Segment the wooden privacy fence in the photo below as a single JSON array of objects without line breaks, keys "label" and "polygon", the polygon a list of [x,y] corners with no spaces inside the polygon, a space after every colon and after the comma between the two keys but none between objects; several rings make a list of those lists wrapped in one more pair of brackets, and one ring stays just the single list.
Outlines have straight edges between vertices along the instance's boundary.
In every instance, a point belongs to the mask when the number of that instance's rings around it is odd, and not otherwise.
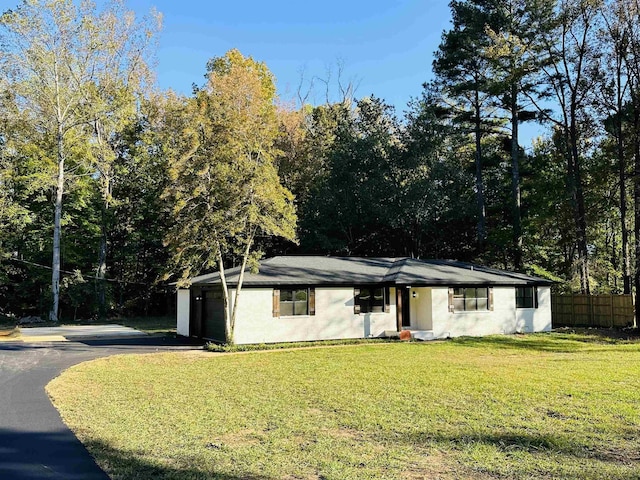
[{"label": "wooden privacy fence", "polygon": [[595,327],[625,327],[634,325],[634,308],[632,295],[627,294],[615,295],[585,295],[581,294],[567,295],[560,295],[552,294],[552,327],[572,326]]}]

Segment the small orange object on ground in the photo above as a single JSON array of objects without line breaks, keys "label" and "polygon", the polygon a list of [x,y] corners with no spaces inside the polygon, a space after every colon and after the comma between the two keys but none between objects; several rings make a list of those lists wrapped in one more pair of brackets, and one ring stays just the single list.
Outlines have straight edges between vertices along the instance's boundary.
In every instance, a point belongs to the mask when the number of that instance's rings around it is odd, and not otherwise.
[{"label": "small orange object on ground", "polygon": [[411,339],[412,337],[412,335],[410,331],[406,330],[402,330],[399,334],[400,341],[401,340],[406,341]]}]

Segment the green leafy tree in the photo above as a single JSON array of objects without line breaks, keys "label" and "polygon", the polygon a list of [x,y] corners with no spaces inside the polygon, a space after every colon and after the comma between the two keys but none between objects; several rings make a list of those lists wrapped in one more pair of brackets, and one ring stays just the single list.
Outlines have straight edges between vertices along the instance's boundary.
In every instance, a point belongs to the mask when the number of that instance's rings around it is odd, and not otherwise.
[{"label": "green leafy tree", "polygon": [[32,221],[32,215],[25,200],[20,183],[20,177],[18,169],[18,151],[22,151],[22,146],[29,143],[28,138],[35,133],[29,130],[29,126],[15,103],[15,99],[11,92],[5,90],[0,92],[0,261],[12,253],[7,251],[7,240],[17,235],[26,225]]},{"label": "green leafy tree", "polygon": [[[614,139],[615,148],[614,153],[617,165],[619,188],[619,207],[621,242],[623,292],[630,295],[632,282],[628,216],[627,186],[628,182],[628,150],[625,139],[630,136],[624,127],[630,124],[630,88],[627,61],[629,53],[629,27],[625,20],[626,10],[629,6],[627,1],[612,1],[603,6],[602,11],[603,21],[599,38],[602,44],[603,54],[601,61],[601,71],[599,77],[599,89],[601,93],[596,108],[602,116],[605,130],[610,137]],[[606,151],[606,142],[603,145]]]},{"label": "green leafy tree", "polygon": [[[351,120],[350,98],[348,101],[321,105],[312,108],[306,116],[304,138],[300,156],[294,165],[280,162],[279,166],[287,185],[295,195],[299,220],[300,249],[305,252],[313,252],[336,251],[336,245],[326,245],[327,237],[318,228],[318,222],[313,220],[314,216],[322,206],[318,204],[318,195],[323,189],[331,175],[332,167],[331,157],[338,135],[339,126]],[[288,180],[296,178],[303,180],[298,185]],[[291,175],[288,171],[296,171],[296,175]],[[288,148],[282,148],[286,152]]]},{"label": "green leafy tree", "polygon": [[473,259],[477,252],[475,221],[476,215],[475,201],[473,193],[475,173],[473,158],[473,145],[469,146],[468,135],[462,133],[450,120],[447,106],[443,104],[441,93],[435,84],[425,84],[421,97],[412,100],[405,117],[405,128],[402,135],[403,150],[398,160],[395,174],[396,180],[394,203],[395,212],[392,218],[392,224],[396,230],[402,250],[396,253],[413,257]]},{"label": "green leafy tree", "polygon": [[[82,155],[85,159],[91,158],[88,147],[91,143],[86,131],[86,125],[95,125],[100,132],[105,119],[115,111],[111,102],[116,102],[122,86],[122,76],[117,75],[107,83],[110,74],[137,71],[139,58],[129,58],[131,37],[122,33],[145,35],[147,33],[131,31],[131,15],[123,11],[121,1],[115,1],[107,5],[101,15],[92,2],[77,3],[70,0],[24,0],[17,8],[5,12],[0,18],[0,32],[2,43],[1,69],[7,81],[7,87],[15,96],[19,108],[27,112],[35,130],[51,139],[50,156],[56,159],[51,283],[52,305],[49,316],[51,321],[58,321],[61,263],[61,238],[63,219],[63,200],[70,156],[78,156],[78,149],[85,149]],[[107,111],[99,110],[108,103]],[[123,65],[128,65],[124,71],[119,68]]]},{"label": "green leafy tree", "polygon": [[479,53],[490,46],[490,40],[485,31],[485,26],[490,23],[489,12],[479,3],[462,0],[453,0],[450,4],[453,26],[450,30],[444,33],[433,64],[434,71],[446,100],[450,104],[452,119],[465,130],[473,134],[474,141],[477,211],[477,242],[482,248],[487,237],[486,220],[486,209],[484,192],[482,138],[489,132],[493,131],[494,123],[491,119],[493,107],[491,100],[491,79],[490,64],[487,58]]},{"label": "green leafy tree", "polygon": [[[566,174],[565,157],[553,142],[558,142],[558,133],[552,138],[539,139],[534,142],[532,154],[526,158],[525,168],[535,173],[523,179],[523,188],[527,193],[524,198],[527,209],[535,213],[529,216],[525,223],[524,248],[533,270],[551,272],[568,283],[575,277],[575,265],[576,247],[575,234],[570,197],[566,188]],[[559,288],[566,289],[566,283]]]},{"label": "green leafy tree", "polygon": [[535,118],[535,112],[528,111],[522,100],[527,100],[524,94],[532,91],[533,74],[538,70],[545,67],[544,48],[535,40],[538,33],[546,28],[551,18],[555,1],[525,0],[490,1],[476,0],[470,3],[483,4],[491,23],[485,24],[485,32],[490,41],[489,46],[479,54],[485,56],[489,62],[492,75],[491,92],[495,98],[496,105],[507,113],[510,135],[509,147],[511,160],[511,189],[514,266],[516,270],[523,270],[523,246],[521,204],[520,165],[521,150],[519,143],[519,126],[521,122]]},{"label": "green leafy tree", "polygon": [[624,61],[628,81],[629,95],[628,111],[630,138],[630,154],[633,159],[633,188],[635,252],[635,263],[633,271],[635,291],[636,326],[640,317],[640,240],[640,187],[640,138],[640,6],[636,0],[619,0],[616,10],[621,26],[626,35],[626,53]]},{"label": "green leafy tree", "polygon": [[110,8],[85,21],[93,24],[84,28],[91,33],[89,39],[103,47],[95,53],[95,82],[84,90],[87,112],[89,118],[87,136],[93,136],[91,166],[99,173],[100,205],[100,221],[101,229],[96,272],[98,311],[100,318],[105,318],[107,313],[106,286],[108,239],[114,218],[109,211],[113,203],[119,200],[113,196],[114,183],[126,175],[121,166],[116,172],[117,147],[121,132],[137,120],[138,106],[152,82],[152,73],[149,67],[161,21],[160,15],[154,12],[147,18],[137,21],[133,12],[126,10],[122,1],[117,0],[110,4]]},{"label": "green leafy tree", "polygon": [[[593,136],[593,118],[590,102],[596,91],[597,69],[600,52],[597,47],[596,36],[599,29],[601,0],[560,0],[556,9],[553,22],[548,24],[550,27],[538,33],[537,40],[543,44],[548,56],[549,67],[540,69],[537,83],[540,87],[537,99],[533,94],[529,98],[534,101],[539,111],[559,132],[558,146],[564,154],[566,165],[567,188],[570,194],[577,247],[577,269],[580,275],[580,291],[590,294],[589,273],[589,252],[587,232],[587,214],[583,179],[584,157],[589,138]],[[556,102],[557,108],[549,110],[540,102],[540,100]]]},{"label": "green leafy tree", "polygon": [[401,147],[399,125],[391,108],[378,98],[371,97],[357,101],[353,110],[345,102],[321,107],[315,120],[322,122],[331,120],[320,128],[324,134],[311,140],[320,141],[311,151],[317,148],[322,156],[326,141],[326,173],[316,185],[312,193],[313,197],[306,207],[301,225],[302,247],[307,251],[365,255],[374,255],[391,251],[394,247],[390,219],[392,200],[394,193],[394,165]]},{"label": "green leafy tree", "polygon": [[317,176],[322,174],[322,166],[319,158],[309,154],[309,143],[307,139],[312,108],[308,106],[297,109],[284,105],[280,105],[277,110],[277,114],[279,125],[279,134],[276,139],[277,154],[275,160],[279,175],[284,186],[288,188],[295,196],[296,205],[304,203]]},{"label": "green leafy tree", "polygon": [[[114,199],[110,213],[110,247],[108,252],[109,276],[115,307],[120,315],[145,315],[163,312],[161,301],[164,295],[161,279],[169,259],[167,250],[163,245],[163,239],[171,222],[169,207],[161,197],[169,183],[168,172],[169,159],[174,157],[174,140],[180,142],[175,133],[185,126],[180,122],[188,100],[169,91],[151,95],[141,102],[139,114],[135,121],[119,132],[114,143],[116,158],[111,167],[113,172],[112,195]],[[95,209],[100,212],[103,199],[99,198]]]},{"label": "green leafy tree", "polygon": [[[183,284],[200,271],[217,266],[222,280],[225,309],[226,342],[232,343],[236,316],[245,268],[258,257],[252,248],[258,235],[278,236],[291,240],[295,239],[296,218],[291,193],[281,185],[274,164],[276,138],[278,134],[275,100],[275,88],[272,75],[264,64],[243,56],[238,50],[230,50],[225,56],[212,59],[208,64],[207,82],[187,105],[180,130],[181,144],[173,149],[178,155],[172,159],[169,173],[171,182],[164,194],[171,202],[174,225],[167,234],[166,241],[172,252],[175,267],[181,273],[179,283]],[[231,312],[224,261],[228,255],[240,259],[240,275]]]}]

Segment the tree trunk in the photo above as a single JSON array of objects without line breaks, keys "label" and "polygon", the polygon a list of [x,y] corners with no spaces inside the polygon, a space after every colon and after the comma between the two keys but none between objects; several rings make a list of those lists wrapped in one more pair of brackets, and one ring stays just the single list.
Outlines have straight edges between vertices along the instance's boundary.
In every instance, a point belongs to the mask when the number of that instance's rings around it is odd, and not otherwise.
[{"label": "tree trunk", "polygon": [[623,121],[622,117],[623,105],[623,97],[620,84],[621,74],[618,68],[617,89],[618,87],[616,124],[618,168],[620,186],[619,191],[620,196],[619,201],[620,208],[622,264],[623,288],[623,294],[631,294],[631,282],[629,236],[627,226],[626,171],[626,167],[624,147],[624,140],[622,134],[622,127]]},{"label": "tree trunk", "polygon": [[103,199],[101,218],[101,236],[99,249],[98,266],[96,274],[96,282],[99,319],[106,319],[107,313],[106,276],[108,247],[108,238],[109,220],[108,213],[110,205],[109,201],[111,194],[111,183],[109,177],[104,173],[102,177]]},{"label": "tree trunk", "polygon": [[484,191],[482,173],[482,158],[481,139],[482,135],[481,126],[481,118],[479,93],[476,89],[475,94],[475,127],[474,131],[475,137],[475,156],[476,178],[476,188],[478,215],[477,226],[477,236],[478,244],[481,250],[483,249],[487,235],[486,230],[486,216],[484,196]]},{"label": "tree trunk", "polygon": [[252,243],[253,235],[251,235],[247,241],[247,245],[243,254],[239,275],[238,282],[236,289],[234,301],[233,310],[230,321],[230,326],[231,332],[234,332],[238,305],[245,271]]},{"label": "tree trunk", "polygon": [[[620,193],[621,238],[623,282],[623,293],[627,294],[631,294],[631,272],[630,267],[631,261],[630,257],[629,236],[627,225],[626,173],[624,157],[624,148],[620,145],[621,152],[619,155],[619,171]],[[618,142],[622,144],[621,136]]]},{"label": "tree trunk", "polygon": [[522,271],[523,267],[523,243],[521,219],[521,198],[519,168],[519,150],[518,127],[518,108],[517,104],[518,86],[515,82],[511,84],[511,124],[512,134],[511,149],[512,171],[512,189],[513,231],[514,253],[514,266],[516,271]]},{"label": "tree trunk", "polygon": [[636,240],[635,243],[635,268],[633,273],[635,290],[635,326],[638,327],[640,316],[640,240],[640,210],[640,106],[634,94],[632,92],[634,110],[633,114],[634,120],[634,134],[633,138],[634,158],[634,177],[633,181],[634,211],[634,231]]},{"label": "tree trunk", "polygon": [[96,277],[96,282],[98,306],[98,314],[100,319],[102,320],[106,319],[107,314],[106,297],[106,272],[107,250],[107,240],[106,211],[103,211],[102,215],[101,230],[101,237],[99,249],[98,267]]},{"label": "tree trunk", "polygon": [[61,259],[61,225],[62,205],[64,186],[64,175],[65,161],[63,147],[63,133],[62,124],[59,124],[57,133],[58,163],[57,179],[54,204],[54,221],[52,255],[52,281],[51,285],[52,295],[52,305],[49,317],[50,322],[58,322],[59,298],[60,281]]},{"label": "tree trunk", "polygon": [[[101,234],[98,258],[98,265],[96,273],[96,284],[98,307],[98,315],[101,320],[106,319],[107,313],[106,284],[107,255],[108,241],[108,213],[111,194],[111,184],[109,170],[104,158],[102,151],[98,157],[98,165],[102,164],[101,173],[102,204],[101,213]],[[103,129],[100,121],[97,118],[94,122],[94,129],[96,136],[96,140],[100,149],[105,148],[104,143]]]},{"label": "tree trunk", "polygon": [[229,292],[226,277],[221,249],[219,245],[216,245],[218,261],[219,272],[221,280],[223,295],[225,322],[225,343],[228,345],[234,345],[234,334],[231,324],[231,316],[229,299]]},{"label": "tree trunk", "polygon": [[574,218],[576,231],[576,239],[578,255],[578,265],[580,277],[581,293],[588,295],[590,294],[589,276],[588,253],[586,213],[584,199],[584,195],[581,178],[580,159],[578,149],[578,135],[575,117],[575,112],[572,112],[569,133],[569,161],[571,165],[569,177],[574,214]]},{"label": "tree trunk", "polygon": [[[606,243],[610,246],[611,256],[611,265],[616,266],[618,265],[618,255],[616,231],[616,227],[613,222],[607,222],[606,230],[610,230],[610,234],[607,232],[606,239]],[[613,282],[613,287],[617,292],[618,284],[618,280],[616,275],[611,276],[611,272],[607,271],[606,278],[607,285]]]}]

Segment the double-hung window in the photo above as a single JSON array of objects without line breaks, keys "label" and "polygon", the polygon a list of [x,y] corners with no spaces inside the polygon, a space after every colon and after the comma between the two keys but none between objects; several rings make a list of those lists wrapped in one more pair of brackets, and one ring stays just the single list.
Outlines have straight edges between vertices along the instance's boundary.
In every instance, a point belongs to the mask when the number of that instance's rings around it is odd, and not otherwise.
[{"label": "double-hung window", "polygon": [[389,304],[388,293],[388,289],[384,287],[362,287],[354,289],[354,313],[383,313],[388,310],[387,307]]},{"label": "double-hung window", "polygon": [[280,314],[283,316],[304,315],[308,315],[308,289],[280,289]]},{"label": "double-hung window", "polygon": [[492,310],[492,291],[490,287],[456,287],[454,288],[450,288],[449,297],[450,295],[449,309],[454,312],[471,311],[483,311]]},{"label": "double-hung window", "polygon": [[524,287],[516,287],[515,291],[516,293],[516,308],[538,308],[537,287],[533,286],[526,286]]},{"label": "double-hung window", "polygon": [[273,317],[288,316],[298,316],[315,315],[315,288],[288,288],[286,289],[274,289],[273,294]]}]

